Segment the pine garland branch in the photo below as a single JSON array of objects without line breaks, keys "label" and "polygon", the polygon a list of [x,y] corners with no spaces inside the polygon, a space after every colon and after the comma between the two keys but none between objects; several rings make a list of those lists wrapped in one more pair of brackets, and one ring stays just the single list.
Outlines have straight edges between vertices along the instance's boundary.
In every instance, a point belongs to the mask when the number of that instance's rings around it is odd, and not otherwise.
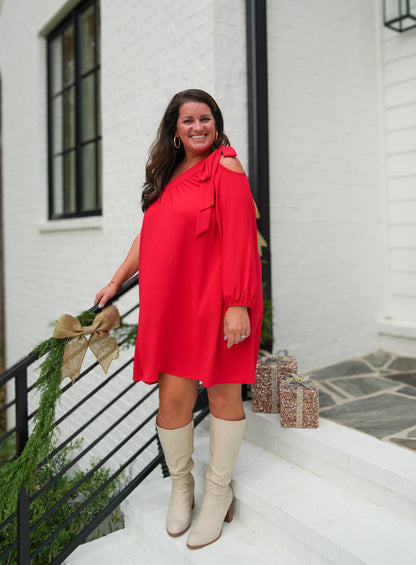
[{"label": "pine garland branch", "polygon": [[124,349],[129,348],[135,345],[137,336],[138,326],[137,324],[125,324],[121,318],[121,323],[120,327],[114,330],[114,336],[117,342],[120,343],[122,342],[122,345],[119,346]]},{"label": "pine garland branch", "polygon": [[[33,489],[38,463],[47,458],[53,447],[54,426],[56,406],[61,394],[61,369],[64,350],[68,339],[49,338],[37,346],[31,353],[37,352],[40,358],[47,355],[40,367],[40,373],[35,385],[40,394],[39,406],[34,418],[34,427],[29,439],[21,455],[16,459],[0,467],[0,520],[4,519],[16,509],[19,495],[22,488]],[[89,311],[81,313],[77,318],[83,326],[91,325],[96,315]]]},{"label": "pine garland branch", "polygon": [[55,413],[56,405],[61,393],[61,369],[63,353],[67,340],[60,340],[51,338],[35,348],[34,352],[38,352],[40,356],[47,354],[45,361],[41,364],[40,375],[34,387],[41,393],[39,407],[34,417],[34,429],[21,455],[15,460],[5,464],[0,469],[0,516],[7,518],[3,515],[6,510],[13,511],[17,506],[18,497],[22,488],[31,489],[33,485],[33,479],[36,474],[38,462],[45,458],[52,449]]}]

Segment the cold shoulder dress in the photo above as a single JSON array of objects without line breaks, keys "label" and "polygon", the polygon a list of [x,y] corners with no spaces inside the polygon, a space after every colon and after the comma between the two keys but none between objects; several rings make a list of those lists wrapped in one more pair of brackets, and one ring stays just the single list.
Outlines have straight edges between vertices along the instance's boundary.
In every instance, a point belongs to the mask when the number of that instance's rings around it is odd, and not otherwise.
[{"label": "cold shoulder dress", "polygon": [[[223,383],[255,383],[255,370],[260,338],[262,315],[262,295],[261,264],[258,252],[256,219],[253,199],[245,173],[235,172],[219,164],[221,156],[236,156],[234,148],[222,146],[168,183],[160,197],[144,213],[139,254],[139,290],[140,300],[139,321],[134,363],[134,380],[151,384],[157,382],[159,373],[164,372],[182,377],[200,380],[205,387]],[[227,307],[236,305],[248,306],[251,333],[249,337],[228,349],[224,336],[224,317]]]}]

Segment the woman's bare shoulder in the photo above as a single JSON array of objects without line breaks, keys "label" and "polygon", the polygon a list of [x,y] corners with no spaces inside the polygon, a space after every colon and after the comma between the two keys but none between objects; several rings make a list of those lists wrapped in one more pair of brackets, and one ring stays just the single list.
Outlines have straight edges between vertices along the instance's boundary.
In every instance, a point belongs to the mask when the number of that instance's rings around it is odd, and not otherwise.
[{"label": "woman's bare shoulder", "polygon": [[222,155],[220,159],[220,164],[224,166],[226,168],[235,172],[244,173],[245,173],[244,169],[241,164],[239,160],[235,157],[226,156]]}]

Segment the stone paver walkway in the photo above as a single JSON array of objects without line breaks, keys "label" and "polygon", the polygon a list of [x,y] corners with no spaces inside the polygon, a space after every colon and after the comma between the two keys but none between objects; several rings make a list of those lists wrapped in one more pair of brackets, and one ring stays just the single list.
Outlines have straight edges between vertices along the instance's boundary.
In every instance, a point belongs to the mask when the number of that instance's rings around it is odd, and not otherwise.
[{"label": "stone paver walkway", "polygon": [[394,443],[416,451],[416,358],[404,357],[380,350],[360,358],[352,359],[309,373],[319,386],[320,416],[339,423],[363,431],[380,439]]}]

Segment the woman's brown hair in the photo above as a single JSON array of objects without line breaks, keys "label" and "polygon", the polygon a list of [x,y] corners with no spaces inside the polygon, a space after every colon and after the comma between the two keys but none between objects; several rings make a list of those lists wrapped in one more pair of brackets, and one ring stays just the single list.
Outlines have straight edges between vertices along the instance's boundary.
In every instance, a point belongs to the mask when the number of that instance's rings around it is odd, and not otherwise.
[{"label": "woman's brown hair", "polygon": [[146,177],[142,194],[142,210],[145,211],[162,193],[174,170],[183,159],[185,154],[182,144],[179,149],[175,149],[173,140],[176,129],[180,106],[187,102],[202,102],[209,106],[215,121],[218,136],[212,146],[212,151],[221,146],[229,146],[230,142],[223,130],[223,119],[221,111],[214,99],[204,91],[196,89],[190,89],[175,94],[167,108],[158,129],[156,138],[150,148],[148,160],[146,166]]}]

